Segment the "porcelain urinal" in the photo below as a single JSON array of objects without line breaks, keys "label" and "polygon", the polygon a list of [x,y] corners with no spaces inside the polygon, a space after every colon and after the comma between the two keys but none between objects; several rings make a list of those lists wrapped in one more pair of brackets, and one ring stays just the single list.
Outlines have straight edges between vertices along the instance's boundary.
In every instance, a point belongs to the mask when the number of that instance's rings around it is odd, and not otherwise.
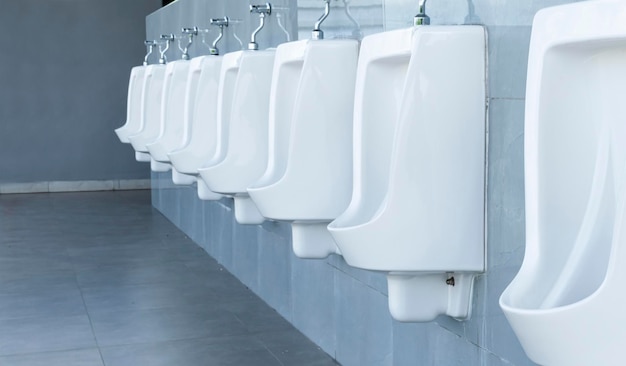
[{"label": "porcelain urinal", "polygon": [[[234,197],[236,221],[243,224],[257,224],[265,221],[247,192],[247,188],[263,174],[267,166],[269,98],[275,50],[265,50],[263,51],[241,51],[225,54],[221,73],[223,78],[236,74],[236,78],[231,96],[232,103],[227,112],[223,106],[228,100],[229,94],[221,95],[222,100],[218,100],[218,126],[221,130],[218,134],[218,144],[215,155],[198,172],[211,191]],[[226,84],[226,79],[219,82]],[[238,69],[232,66],[238,64]]]},{"label": "porcelain urinal", "polygon": [[[537,12],[533,23],[528,66],[526,97],[524,162],[525,166],[526,250],[520,271],[501,296],[500,305],[526,353],[535,363],[548,366],[626,365],[624,350],[626,343],[626,293],[623,288],[626,278],[626,84],[626,2],[596,0],[548,8]],[[584,18],[584,23],[573,21]]]},{"label": "porcelain urinal", "polygon": [[[185,112],[186,121],[183,132],[184,145],[179,149],[171,151],[168,155],[173,166],[173,179],[175,184],[192,184],[198,180],[198,185],[204,184],[198,177],[198,170],[214,154],[217,141],[217,115],[216,111],[217,105],[220,70],[223,56],[202,56],[202,62],[194,63],[198,58],[192,60],[190,73],[198,73],[197,87],[195,93],[195,100],[192,104],[188,93],[187,108]],[[216,199],[221,195],[212,194]],[[188,82],[188,87],[194,82]]]},{"label": "porcelain urinal", "polygon": [[352,118],[356,72],[359,45],[357,40],[306,40],[282,44],[277,48],[269,110],[269,161],[265,174],[247,190],[264,218],[291,221],[294,253],[300,258],[323,258],[332,253],[338,253],[337,247],[327,228],[328,223],[345,210],[350,200],[352,188]]},{"label": "porcelain urinal", "polygon": [[218,200],[224,197],[224,195],[212,191],[208,186],[203,176],[203,172],[206,167],[211,167],[224,160],[228,143],[228,136],[235,86],[239,72],[242,58],[245,52],[243,51],[238,51],[225,54],[222,59],[222,63],[219,72],[217,92],[215,122],[214,127],[210,125],[212,121],[208,121],[210,135],[204,137],[209,139],[206,143],[202,141],[203,149],[207,154],[200,157],[201,163],[201,167],[197,171],[198,175],[197,186],[198,197],[203,200]]},{"label": "porcelain urinal", "polygon": [[187,84],[191,62],[187,60],[179,60],[168,63],[166,67],[161,106],[161,120],[159,133],[155,140],[147,144],[146,146],[151,156],[151,170],[158,172],[163,172],[171,170],[171,165],[167,153],[182,145],[184,119]]},{"label": "porcelain urinal", "polygon": [[481,26],[420,26],[415,28],[382,33],[365,37],[362,43],[357,72],[354,114],[354,178],[352,199],[347,209],[328,227],[347,263],[358,268],[387,272],[389,305],[392,316],[399,321],[429,321],[443,314],[459,319],[470,317],[473,278],[484,271],[484,199],[486,102],[485,85],[485,32]]},{"label": "porcelain urinal", "polygon": [[161,107],[163,87],[166,65],[158,64],[146,66],[143,84],[143,92],[141,104],[141,127],[138,132],[127,137],[136,152],[136,161],[149,162],[151,161],[146,145],[154,141],[159,135],[161,120]]},{"label": "porcelain urinal", "polygon": [[115,132],[122,143],[130,143],[129,136],[135,134],[140,131],[141,127],[142,99],[145,72],[147,65],[136,66],[131,69],[128,91],[127,102],[127,116],[126,123],[122,126],[116,129]]}]

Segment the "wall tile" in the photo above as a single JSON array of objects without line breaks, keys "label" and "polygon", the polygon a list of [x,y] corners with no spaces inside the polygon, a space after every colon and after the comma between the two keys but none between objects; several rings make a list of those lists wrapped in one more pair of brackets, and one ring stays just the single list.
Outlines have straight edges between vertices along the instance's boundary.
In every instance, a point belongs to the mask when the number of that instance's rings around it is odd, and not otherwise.
[{"label": "wall tile", "polygon": [[193,240],[197,243],[200,241],[201,223],[202,213],[200,200],[197,199],[197,190],[195,186],[181,186],[177,188],[180,195],[179,205],[180,215],[180,229],[184,232]]},{"label": "wall tile", "polygon": [[335,280],[334,304],[336,313],[336,359],[346,366],[359,365],[392,365],[393,360],[392,333],[392,323],[388,308],[388,302],[386,296],[340,271],[335,271]]},{"label": "wall tile", "polygon": [[257,239],[257,225],[242,225],[235,222],[233,228],[233,235],[232,246],[233,260],[231,272],[243,283],[256,293],[258,293],[259,281],[259,243]]},{"label": "wall tile", "polygon": [[508,98],[523,99],[525,96],[526,74],[531,27],[528,25],[521,25],[517,26],[488,26],[488,32],[489,52],[488,56],[489,70],[488,76],[489,86],[489,94],[490,98]]},{"label": "wall tile", "polygon": [[404,323],[393,321],[392,327],[393,345],[393,366],[400,366],[428,365],[429,359],[428,339],[429,335],[429,324],[409,323]]},{"label": "wall tile", "polygon": [[335,290],[335,276],[336,270],[323,260],[306,260],[298,258],[291,253],[292,273],[290,293],[292,297],[293,311],[292,322],[296,328],[313,340],[327,353],[334,355],[336,348],[336,337]]},{"label": "wall tile", "polygon": [[209,230],[213,235],[213,240],[216,245],[216,254],[215,258],[227,269],[232,272],[233,270],[233,230],[235,223],[232,205],[232,199],[228,198],[224,198],[218,202],[210,202],[214,208],[213,215],[213,221],[208,223]]},{"label": "wall tile", "polygon": [[[258,292],[264,300],[280,314],[288,320],[292,320],[292,293],[291,289],[292,269],[292,255],[290,238],[279,237],[274,230],[267,230],[265,226],[257,226],[259,254]],[[270,225],[279,226],[290,226],[285,223],[272,222]]]},{"label": "wall tile", "polygon": [[383,273],[364,270],[353,267],[347,264],[342,256],[336,255],[330,255],[327,260],[330,265],[361,282],[386,295],[387,293],[387,282],[386,275]]}]

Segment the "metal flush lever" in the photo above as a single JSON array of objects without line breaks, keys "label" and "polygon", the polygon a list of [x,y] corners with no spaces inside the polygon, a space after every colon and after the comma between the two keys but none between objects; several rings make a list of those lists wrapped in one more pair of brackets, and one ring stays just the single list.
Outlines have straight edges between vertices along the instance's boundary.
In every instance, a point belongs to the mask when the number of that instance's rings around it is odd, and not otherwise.
[{"label": "metal flush lever", "polygon": [[324,33],[320,28],[321,24],[326,20],[330,13],[330,1],[332,0],[324,0],[325,4],[324,14],[318,19],[314,25],[314,28],[312,32],[312,39],[317,40],[325,39],[324,38]]},{"label": "metal flush lever", "polygon": [[258,44],[256,41],[256,37],[260,30],[264,27],[265,23],[265,17],[271,14],[272,8],[271,3],[267,3],[262,5],[250,5],[250,13],[258,13],[260,20],[260,25],[252,32],[250,41],[248,44],[248,50],[258,50],[259,48]]},{"label": "metal flush lever", "polygon": [[[170,44],[174,39],[174,35],[172,34],[162,34],[160,37],[161,42],[158,44],[160,56],[159,60],[159,64],[166,64],[167,62],[166,52],[167,52],[170,46]],[[163,48],[164,43],[165,47]]]},{"label": "metal flush lever", "polygon": [[430,24],[430,18],[426,13],[426,1],[428,0],[419,0],[418,10],[418,14],[414,16],[414,24],[415,26],[428,25]]},{"label": "metal flush lever", "polygon": [[221,18],[214,18],[210,19],[210,25],[219,27],[219,34],[217,38],[213,42],[208,52],[212,55],[219,55],[219,50],[217,46],[218,42],[223,38],[224,32],[224,27],[228,26],[230,21],[228,17]]},{"label": "metal flush lever", "polygon": [[[197,27],[193,27],[191,28],[182,28],[181,33],[184,36],[180,38],[178,38],[178,46],[182,54],[181,58],[184,60],[188,60],[190,59],[189,52],[189,47],[192,45],[194,36],[198,36],[198,29]],[[186,34],[187,38],[187,44],[185,47],[181,47],[181,41],[182,39]]]},{"label": "metal flush lever", "polygon": [[153,53],[154,46],[156,45],[156,42],[154,41],[147,40],[143,42],[147,48],[147,52],[144,58],[143,65],[146,66],[148,65],[148,60],[149,56]]}]

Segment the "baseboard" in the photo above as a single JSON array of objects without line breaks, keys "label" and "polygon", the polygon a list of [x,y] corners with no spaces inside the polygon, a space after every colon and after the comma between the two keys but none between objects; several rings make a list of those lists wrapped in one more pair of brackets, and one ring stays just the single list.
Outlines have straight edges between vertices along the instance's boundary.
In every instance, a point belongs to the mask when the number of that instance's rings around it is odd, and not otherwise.
[{"label": "baseboard", "polygon": [[49,192],[69,192],[92,191],[134,190],[147,189],[151,188],[151,179],[131,179],[129,180],[110,180],[66,181],[35,182],[23,183],[0,183],[0,194],[44,193]]}]

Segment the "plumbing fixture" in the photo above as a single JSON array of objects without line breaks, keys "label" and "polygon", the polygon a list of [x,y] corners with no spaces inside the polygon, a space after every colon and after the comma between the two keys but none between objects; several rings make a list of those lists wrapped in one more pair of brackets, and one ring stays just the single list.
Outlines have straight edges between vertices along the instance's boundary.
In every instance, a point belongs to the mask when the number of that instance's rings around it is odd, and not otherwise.
[{"label": "plumbing fixture", "polygon": [[[232,34],[239,44],[239,49],[243,49],[244,48],[243,43],[243,41],[238,37],[236,29],[233,24]],[[231,18],[230,23],[235,23]],[[238,19],[237,23],[239,23],[243,21],[239,20]]]},{"label": "plumbing fixture", "polygon": [[230,19],[226,16],[222,18],[214,18],[210,19],[210,25],[219,27],[219,34],[217,38],[213,42],[209,49],[209,53],[212,55],[219,55],[219,50],[217,47],[218,42],[223,38],[224,32],[224,27],[227,27],[229,25]]},{"label": "plumbing fixture", "polygon": [[285,27],[282,23],[281,18],[282,20],[282,16],[281,14],[277,12],[276,15],[278,27],[285,33],[287,42],[289,42],[291,41],[291,37],[289,33]]},{"label": "plumbing fixture", "polygon": [[[363,269],[387,272],[389,308],[394,319],[401,321],[422,322],[431,321],[441,314],[461,320],[470,318],[474,281],[485,269],[484,213],[485,161],[485,29],[480,26],[426,26],[383,32],[364,37],[360,47],[354,95],[352,199],[346,210],[327,226],[347,265]],[[428,141],[434,137],[449,147],[443,150]],[[439,153],[451,149],[455,153]]]},{"label": "plumbing fixture", "polygon": [[430,18],[426,13],[426,1],[428,0],[420,0],[419,3],[418,9],[418,13],[414,18],[414,25],[417,26],[426,25],[430,25]]},{"label": "plumbing fixture", "polygon": [[314,28],[312,32],[312,39],[316,40],[320,40],[324,38],[324,33],[320,28],[321,25],[326,19],[330,13],[330,1],[332,0],[324,0],[325,4],[324,13],[316,22],[314,26]]},{"label": "plumbing fixture", "polygon": [[[175,38],[173,34],[162,34],[160,37],[161,42],[158,43],[159,50],[160,56],[159,60],[159,64],[166,64],[167,62],[166,52],[167,52],[170,46],[170,44],[174,39]],[[165,48],[163,48],[163,47],[165,43]]]},{"label": "plumbing fixture", "polygon": [[482,24],[482,22],[479,16],[477,14],[476,16],[475,7],[473,3],[473,0],[467,0],[468,9],[468,13],[466,16],[464,20],[464,24],[476,24],[474,25]]},{"label": "plumbing fixture", "polygon": [[360,25],[353,16],[350,11],[350,5],[349,5],[351,0],[342,0],[344,4],[344,11],[346,15],[349,20],[354,26],[354,28],[352,32],[352,37],[355,39],[361,39],[363,36],[362,31],[361,33]]},{"label": "plumbing fixture", "polygon": [[[190,28],[182,28],[181,32],[182,36],[178,38],[178,47],[182,53],[181,59],[186,60],[190,60],[189,51],[189,47],[192,45],[194,36],[198,36],[198,27],[194,27]],[[185,47],[181,47],[181,42],[185,35],[187,36],[187,43]]]},{"label": "plumbing fixture", "polygon": [[147,48],[147,52],[144,58],[143,65],[146,66],[149,64],[148,60],[149,56],[153,53],[154,45],[155,47],[156,43],[155,41],[146,40],[145,39],[144,44]]},{"label": "plumbing fixture", "polygon": [[250,5],[250,13],[255,13],[259,14],[260,23],[258,27],[252,32],[250,41],[248,44],[248,50],[258,50],[259,48],[258,44],[256,41],[256,37],[260,30],[264,27],[265,23],[265,16],[271,15],[272,7],[271,3],[267,3],[260,5]]}]

